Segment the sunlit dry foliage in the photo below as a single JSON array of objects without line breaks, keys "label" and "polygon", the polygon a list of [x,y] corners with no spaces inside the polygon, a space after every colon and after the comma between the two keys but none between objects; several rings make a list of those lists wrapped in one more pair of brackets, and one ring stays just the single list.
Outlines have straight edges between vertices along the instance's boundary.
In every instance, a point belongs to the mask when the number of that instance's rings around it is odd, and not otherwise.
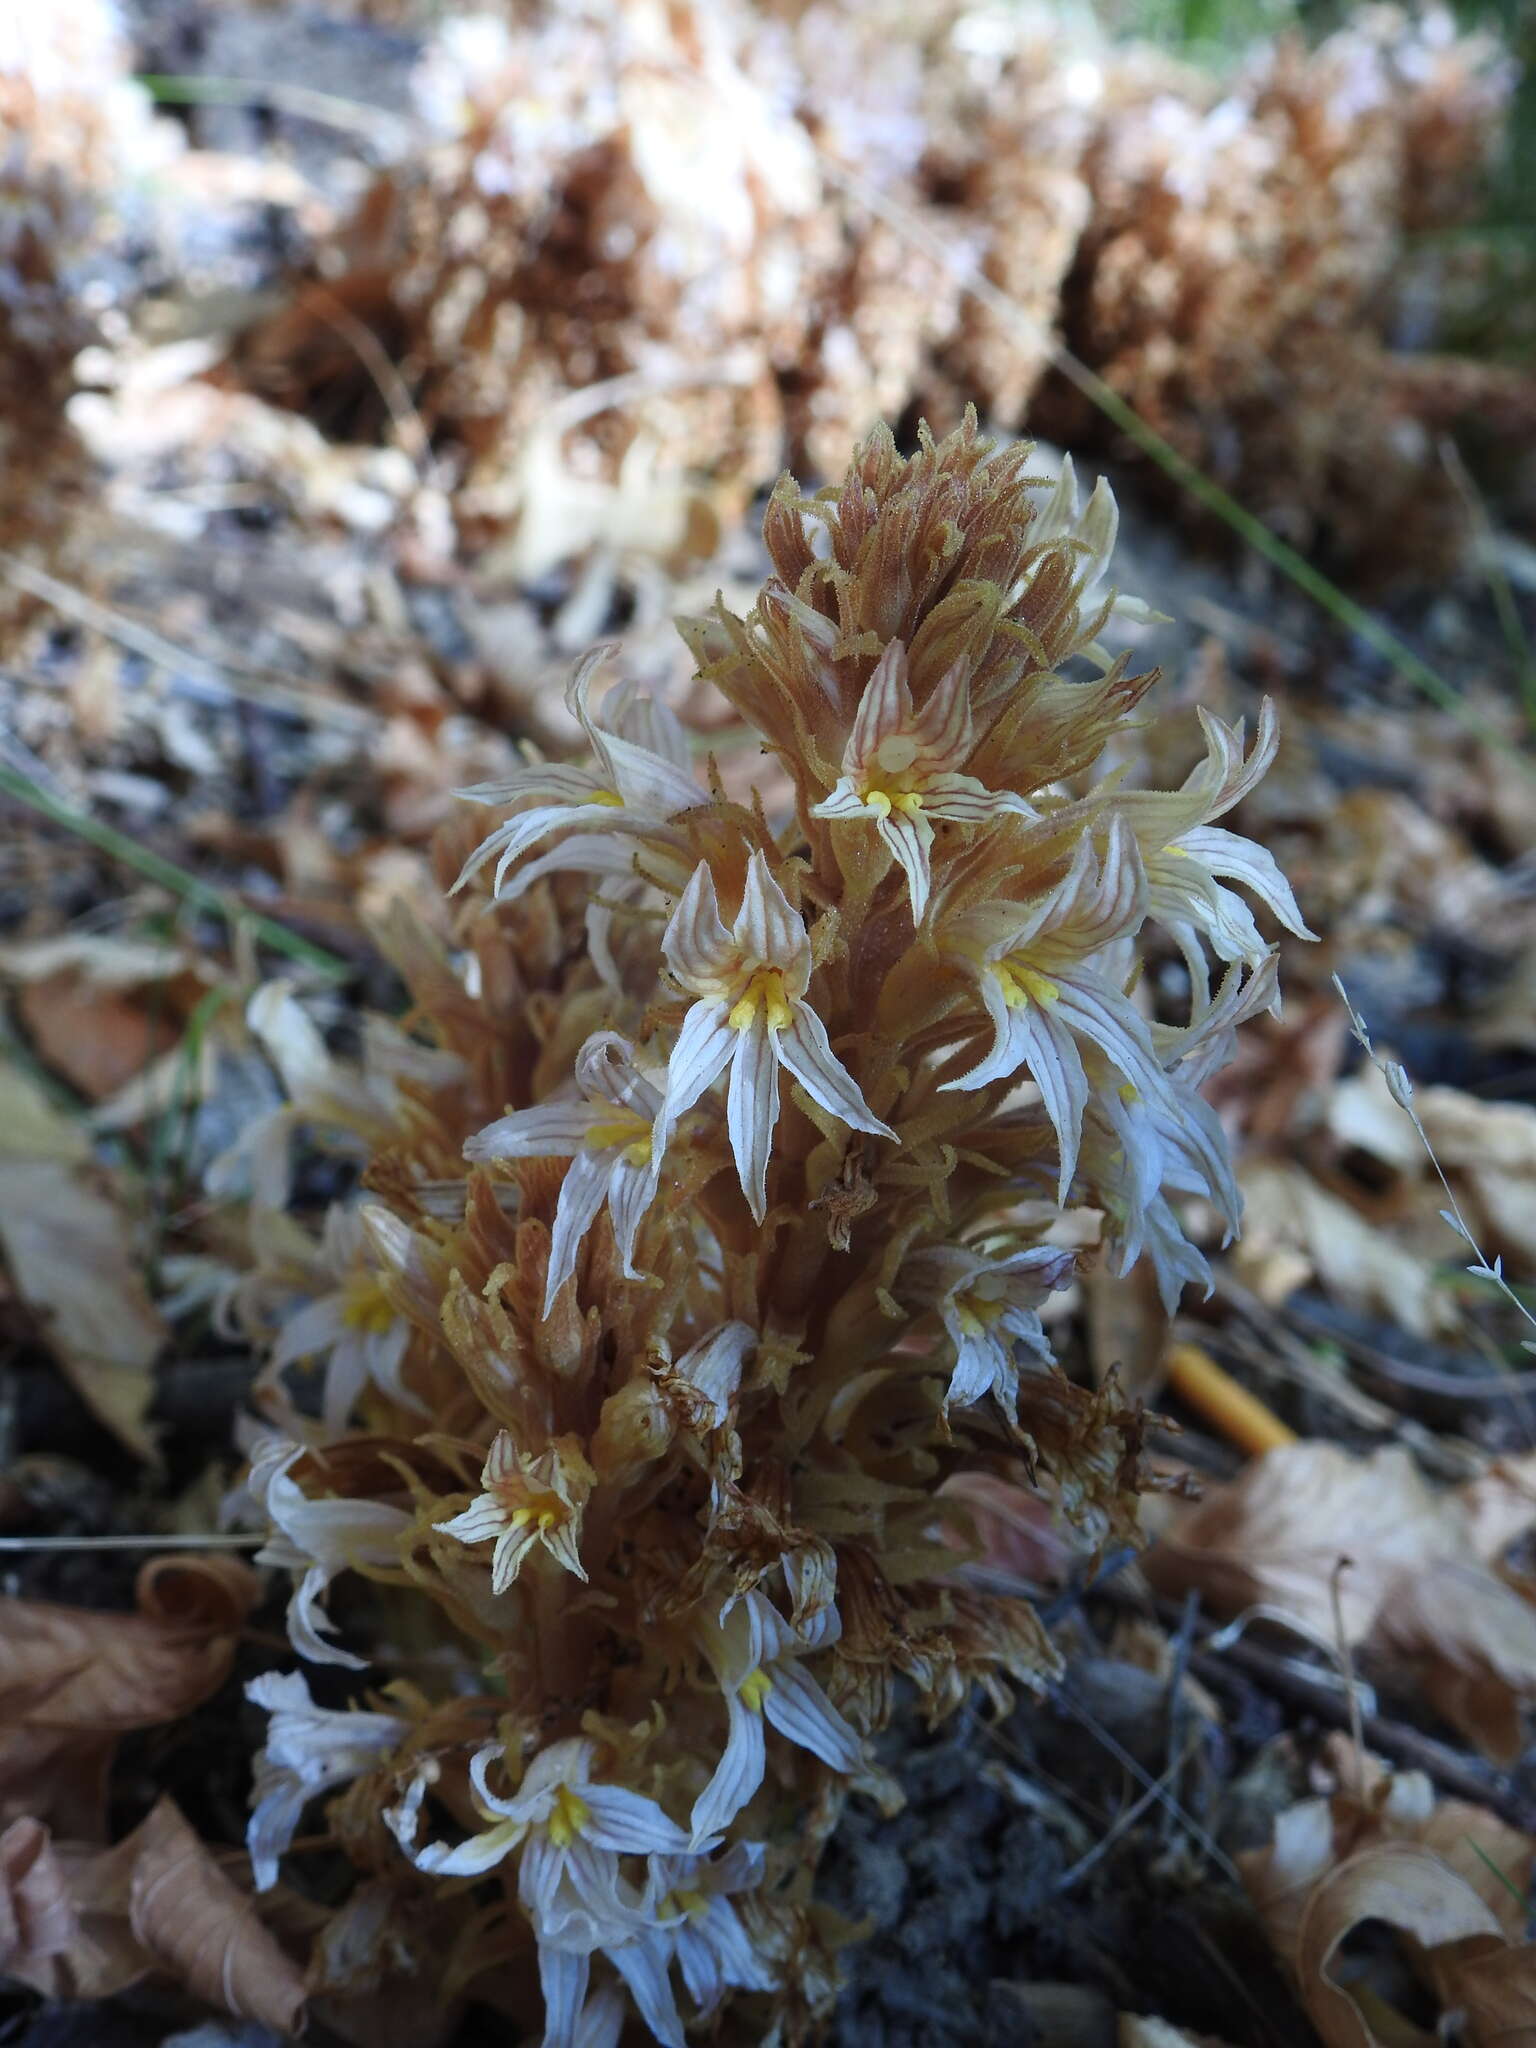
[{"label": "sunlit dry foliage", "polygon": [[283,309],[245,338],[233,372],[348,438],[377,432],[386,404],[356,328],[382,347],[459,475],[454,501],[462,532],[526,574],[597,537],[675,557],[708,548],[721,523],[784,459],[834,475],[850,439],[915,405],[950,425],[971,401],[1002,426],[1041,429],[1072,446],[1104,430],[1091,405],[1048,367],[1061,339],[1159,430],[1290,537],[1386,569],[1447,548],[1462,513],[1441,472],[1437,438],[1473,415],[1497,431],[1531,423],[1536,393],[1522,373],[1433,355],[1438,258],[1426,237],[1465,217],[1499,142],[1512,68],[1491,37],[1458,35],[1448,14],[1371,8],[1316,48],[1273,44],[1223,78],[1013,10],[839,4],[654,8],[641,0],[585,0],[583,6],[450,21],[429,45],[416,80],[429,143],[383,170]]},{"label": "sunlit dry foliage", "polygon": [[[98,333],[98,319],[115,297],[111,254],[123,228],[121,209],[130,184],[166,157],[173,138],[154,118],[149,96],[130,79],[131,54],[110,0],[73,0],[67,8],[7,8],[0,22],[0,452],[8,482],[5,534],[16,544],[10,524],[23,500],[17,483],[69,470],[74,455],[63,408],[75,385],[75,358]],[[32,532],[48,524],[41,492],[27,495],[25,527]]]},{"label": "sunlit dry foliage", "polygon": [[[1389,567],[1414,548],[1442,554],[1461,511],[1439,468],[1435,438],[1470,413],[1530,419],[1536,392],[1507,372],[1410,353],[1434,342],[1435,254],[1422,238],[1468,217],[1497,146],[1513,76],[1500,47],[1487,35],[1458,36],[1449,12],[1369,8],[1311,52],[1290,41],[1260,52],[1233,78],[1219,82],[1130,51],[1105,71],[1105,97],[1083,165],[1092,201],[1063,306],[1066,341],[1164,434],[1294,541]],[[1047,405],[1053,431],[1079,436],[1096,425],[1084,401],[1062,391]]]}]

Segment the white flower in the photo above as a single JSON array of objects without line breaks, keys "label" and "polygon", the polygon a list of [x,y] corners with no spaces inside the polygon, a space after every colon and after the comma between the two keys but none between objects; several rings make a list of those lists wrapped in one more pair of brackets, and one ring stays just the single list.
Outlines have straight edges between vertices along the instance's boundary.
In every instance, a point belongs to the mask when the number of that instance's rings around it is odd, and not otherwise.
[{"label": "white flower", "polygon": [[1207,996],[1208,976],[1200,935],[1222,961],[1258,967],[1270,952],[1245,901],[1221,884],[1223,879],[1239,882],[1263,902],[1286,929],[1303,939],[1311,939],[1290,886],[1271,854],[1256,843],[1210,824],[1248,795],[1271,766],[1279,743],[1273,700],[1262,703],[1253,747],[1244,760],[1242,726],[1232,727],[1201,709],[1199,714],[1207,743],[1206,756],[1176,792],[1134,791],[1122,793],[1115,802],[1136,833],[1148,885],[1148,912],[1168,930],[1184,956],[1198,1003]]},{"label": "white flower", "polygon": [[280,1078],[287,1100],[248,1117],[236,1141],[205,1169],[205,1186],[214,1195],[248,1194],[257,1207],[281,1210],[288,1199],[290,1176],[289,1140],[299,1123],[323,1132],[326,1146],[354,1157],[360,1162],[398,1139],[400,1122],[410,1109],[399,1085],[404,1079],[429,1088],[450,1085],[464,1074],[464,1063],[457,1055],[417,1044],[386,1019],[370,1019],[365,1029],[363,1063],[359,1065],[332,1057],[320,1030],[299,1001],[294,984],[280,979],[258,987],[246,1008],[246,1023]]},{"label": "white flower", "polygon": [[[1065,540],[1074,544],[1081,563],[1076,601],[1076,624],[1078,635],[1097,634],[1112,616],[1134,625],[1166,623],[1166,618],[1138,598],[1112,592],[1104,596],[1100,591],[1113,556],[1118,534],[1118,506],[1106,478],[1099,477],[1085,507],[1079,510],[1079,494],[1072,457],[1066,456],[1047,498],[1037,507],[1027,533],[1032,558],[1009,598],[1015,605],[1037,576],[1046,544]],[[1104,668],[1110,667],[1109,652],[1095,639],[1075,649]]]},{"label": "white flower", "polygon": [[721,1857],[661,1855],[650,1858],[644,1908],[653,1921],[653,1930],[607,1952],[658,2040],[681,2045],[682,2037],[668,1979],[672,1960],[678,1963],[687,1989],[701,2016],[707,2017],[730,1988],[769,1990],[777,1981],[753,1947],[727,1895],[757,1888],[762,1878],[764,1850],[761,1843],[737,1843]]},{"label": "white flower", "polygon": [[825,819],[873,821],[877,834],[906,874],[914,924],[923,919],[931,887],[932,818],[976,825],[1009,813],[1033,818],[1034,812],[1020,795],[989,790],[972,776],[956,772],[974,748],[974,733],[964,671],[958,664],[937,684],[919,712],[915,710],[908,680],[907,650],[901,640],[890,641],[868,681],[843,755],[841,780],[810,815]]},{"label": "white flower", "polygon": [[[501,1798],[488,1787],[487,1769],[504,1754],[497,1744],[479,1750],[470,1773],[478,1806],[491,1824],[455,1847],[440,1843],[412,1846],[419,1795],[388,1818],[417,1867],[441,1876],[481,1875],[521,1848],[517,1890],[538,1942],[540,1977],[546,2003],[545,2048],[572,2048],[587,1991],[592,1953],[602,1949],[617,1961],[618,1951],[655,1927],[641,1897],[620,1871],[621,1855],[681,1854],[689,1840],[654,1801],[623,1786],[591,1777],[596,1745],[583,1737],[553,1743],[533,1759],[514,1798]],[[680,2039],[674,2008],[666,2039]]]},{"label": "white flower", "polygon": [[687,1012],[669,1062],[666,1090],[655,1133],[654,1156],[659,1166],[675,1123],[728,1068],[727,1122],[741,1185],[758,1222],[766,1212],[766,1170],[779,1111],[779,1068],[787,1070],[821,1108],[851,1127],[893,1139],[896,1134],[871,1113],[858,1086],[832,1052],[824,1026],[806,999],[812,956],[803,923],[771,874],[760,851],[749,860],[740,912],[729,932],[721,921],[713,878],[707,864],[697,867],[667,927],[662,944],[667,964],[678,985],[696,998]]},{"label": "white flower", "polygon": [[1196,1091],[1229,1056],[1237,1025],[1275,1003],[1277,984],[1275,956],[1270,952],[1245,980],[1239,966],[1230,967],[1217,992],[1186,1026],[1150,1025],[1151,1040],[1167,1073],[1167,1095],[1152,1101],[1097,1087],[1085,1126],[1084,1161],[1107,1221],[1106,1240],[1114,1273],[1126,1274],[1143,1254],[1150,1258],[1165,1308],[1174,1314],[1185,1284],[1198,1284],[1210,1293],[1211,1275],[1205,1258],[1185,1237],[1165,1191],[1199,1196],[1210,1203],[1222,1220],[1228,1242],[1239,1226],[1241,1204],[1220,1119]]},{"label": "white flower", "polygon": [[979,995],[995,1030],[992,1048],[976,1066],[943,1087],[975,1089],[1025,1071],[1038,1087],[1059,1144],[1058,1200],[1065,1205],[1076,1167],[1090,1085],[1079,1042],[1097,1047],[1120,1076],[1121,1099],[1139,1093],[1155,1103],[1169,1100],[1166,1078],[1144,1020],[1095,958],[1138,928],[1145,914],[1145,889],[1135,841],[1126,822],[1117,816],[1110,824],[1102,863],[1085,835],[1064,880],[1032,905],[999,905],[961,914],[947,940],[953,953],[976,979]]},{"label": "white flower", "polygon": [[271,1713],[265,1745],[256,1757],[253,1808],[246,1834],[257,1890],[269,1890],[277,1881],[279,1860],[290,1844],[304,1806],[319,1793],[373,1769],[382,1755],[396,1748],[408,1731],[408,1723],[394,1715],[354,1710],[331,1710],[314,1705],[302,1674],[263,1673],[246,1686],[247,1697]]},{"label": "white flower", "polygon": [[487,1126],[465,1143],[464,1154],[472,1161],[551,1156],[572,1158],[556,1206],[543,1311],[548,1317],[559,1289],[574,1271],[580,1243],[606,1200],[625,1276],[637,1279],[633,1258],[636,1231],[657,1190],[657,1166],[652,1156],[653,1128],[662,1103],[659,1091],[635,1064],[633,1047],[616,1033],[602,1030],[586,1040],[576,1058],[575,1077],[581,1100],[551,1102],[508,1114]]},{"label": "white flower", "polygon": [[1047,1296],[1069,1283],[1075,1265],[1072,1251],[1042,1245],[997,1258],[963,1245],[943,1245],[922,1250],[909,1260],[901,1276],[916,1298],[936,1307],[957,1354],[945,1405],[969,1406],[992,1390],[1011,1419],[1016,1419],[1018,1373],[1015,1346],[1022,1344],[1046,1364],[1052,1356],[1037,1309]]},{"label": "white flower", "polygon": [[469,858],[454,887],[460,887],[493,857],[497,862],[493,889],[498,898],[514,897],[527,887],[534,871],[526,870],[505,890],[507,869],[552,832],[584,827],[580,841],[569,840],[536,865],[539,873],[560,867],[628,873],[633,854],[611,835],[659,836],[665,842],[682,844],[669,822],[676,814],[708,801],[690,773],[686,732],[670,710],[622,685],[604,704],[609,724],[598,726],[587,708],[593,676],[613,650],[604,645],[581,661],[566,692],[566,701],[589,740],[596,765],[587,769],[556,763],[537,763],[500,780],[457,791],[462,798],[491,805],[532,803],[490,834]]},{"label": "white flower", "polygon": [[491,1445],[482,1470],[482,1491],[460,1515],[433,1526],[467,1544],[493,1540],[492,1593],[499,1595],[512,1586],[528,1553],[539,1543],[566,1569],[585,1582],[587,1575],[578,1550],[584,1504],[595,1478],[574,1436],[559,1437],[535,1457],[520,1451],[507,1431],[501,1430]]},{"label": "white flower", "polygon": [[366,1499],[310,1499],[292,1476],[292,1466],[306,1455],[305,1447],[274,1436],[254,1450],[245,1489],[272,1524],[272,1533],[255,1558],[256,1564],[286,1568],[302,1574],[287,1611],[288,1635],[297,1653],[311,1661],[362,1670],[368,1661],[324,1640],[333,1627],[321,1604],[332,1580],[344,1570],[362,1568],[396,1569],[400,1562],[400,1540],[412,1526],[411,1515],[388,1504]]},{"label": "white flower", "polygon": [[[710,1782],[696,1800],[691,1817],[694,1849],[729,1823],[759,1789],[766,1771],[765,1720],[791,1742],[815,1755],[833,1769],[849,1775],[859,1767],[862,1754],[860,1739],[797,1660],[810,1648],[761,1591],[751,1590],[728,1601],[717,1624],[700,1628],[700,1644],[719,1682],[728,1714],[727,1744]],[[835,1630],[818,1631],[817,1647],[835,1638]]]},{"label": "white flower", "polygon": [[364,1388],[372,1382],[402,1406],[426,1414],[424,1407],[401,1382],[400,1374],[410,1342],[411,1326],[396,1310],[368,1256],[369,1243],[360,1212],[336,1203],[327,1212],[316,1265],[318,1275],[337,1284],[316,1294],[282,1323],[267,1369],[276,1375],[301,1358],[326,1356],[321,1408],[322,1421],[329,1437],[342,1433]]},{"label": "white flower", "polygon": [[738,1388],[745,1359],[758,1342],[758,1332],[742,1321],[731,1321],[717,1328],[689,1347],[670,1370],[671,1376],[688,1384],[705,1401],[713,1428],[723,1428]]}]

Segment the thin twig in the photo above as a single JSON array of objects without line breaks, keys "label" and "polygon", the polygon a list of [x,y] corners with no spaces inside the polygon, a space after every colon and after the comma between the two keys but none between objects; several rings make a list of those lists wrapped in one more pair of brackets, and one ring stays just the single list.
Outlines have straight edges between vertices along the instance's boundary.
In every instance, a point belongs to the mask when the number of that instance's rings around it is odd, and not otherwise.
[{"label": "thin twig", "polygon": [[1209,1859],[1235,1884],[1242,1882],[1240,1872],[1210,1834],[1164,1786],[1150,1774],[1118,1740],[1065,1685],[1053,1687],[1050,1695],[1052,1702],[1085,1727],[1116,1761],[1168,1809]]},{"label": "thin twig", "polygon": [[363,137],[391,155],[404,150],[421,136],[421,126],[407,117],[296,83],[198,75],[139,73],[135,80],[156,102],[164,105],[201,104],[270,108],[348,134]]},{"label": "thin twig", "polygon": [[334,295],[317,285],[306,294],[306,304],[352,348],[374,382],[390,414],[399,445],[423,479],[432,468],[430,436],[401,373],[371,329],[349,312]]},{"label": "thin twig", "polygon": [[[1147,1786],[1133,1803],[1118,1814],[1100,1838],[1061,1875],[1053,1888],[1058,1895],[1070,1890],[1087,1874],[1154,1804],[1163,1801],[1164,1795],[1175,1791],[1175,1782],[1195,1745],[1192,1741],[1173,1757],[1160,1778]],[[1166,1804],[1163,1809],[1164,1822],[1168,1822],[1172,1817]]]},{"label": "thin twig", "polygon": [[[1165,1775],[1171,1790],[1177,1794],[1181,1769],[1193,1745],[1181,1741],[1185,1720],[1183,1689],[1199,1613],[1199,1594],[1192,1588],[1186,1593],[1181,1621],[1172,1641],[1173,1654],[1167,1685],[1167,1711],[1168,1725]],[[1165,1844],[1172,1840],[1171,1814],[1163,1808],[1161,1832]]]},{"label": "thin twig", "polygon": [[[1536,1821],[1530,1800],[1521,1795],[1507,1775],[1417,1729],[1377,1714],[1361,1713],[1360,1730],[1368,1750],[1423,1772],[1444,1790],[1486,1806],[1520,1828],[1530,1830]],[[1215,1685],[1231,1685],[1235,1667],[1267,1691],[1300,1706],[1331,1727],[1350,1728],[1354,1709],[1328,1675],[1308,1672],[1304,1667],[1244,1639],[1219,1654],[1198,1646],[1190,1653],[1193,1674]]]},{"label": "thin twig", "polygon": [[129,1551],[155,1549],[260,1549],[268,1539],[262,1535],[220,1532],[208,1534],[164,1534],[84,1536],[0,1536],[0,1552],[58,1552]]}]

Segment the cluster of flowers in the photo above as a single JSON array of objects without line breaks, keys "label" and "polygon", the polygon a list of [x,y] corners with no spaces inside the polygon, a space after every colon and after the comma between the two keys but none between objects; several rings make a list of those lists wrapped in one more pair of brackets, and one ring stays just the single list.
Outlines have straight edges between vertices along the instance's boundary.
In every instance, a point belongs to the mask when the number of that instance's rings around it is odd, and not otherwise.
[{"label": "cluster of flowers", "polygon": [[[409,1965],[447,1996],[468,1986],[521,2015],[535,1949],[547,2047],[616,2040],[628,1999],[662,2043],[729,1994],[763,2000],[762,2039],[791,2038],[835,1983],[810,1891],[816,1857],[849,1788],[900,1798],[869,1752],[905,1678],[931,1714],[1052,1676],[1056,1653],[1027,1601],[983,1595],[954,1574],[968,1472],[1032,1488],[1096,1544],[1134,1532],[1140,1424],[1111,1388],[1085,1392],[1053,1367],[1041,1308],[1071,1281],[1076,1254],[1048,1235],[1067,1206],[1096,1209],[1111,1270],[1150,1260],[1169,1304],[1207,1269],[1175,1206],[1186,1195],[1230,1234],[1238,1209],[1221,1128],[1198,1092],[1247,1015],[1276,1003],[1273,956],[1235,882],[1293,931],[1305,928],[1270,857],[1216,822],[1263,774],[1276,744],[1267,708],[1254,741],[1208,717],[1203,758],[1175,791],[1135,790],[1091,770],[1154,680],[1105,655],[1114,500],[1032,476],[1028,446],[992,447],[969,421],[908,459],[877,429],[837,487],[805,500],[783,479],[765,517],[773,571],[753,612],[681,620],[693,656],[789,779],[784,805],[732,801],[668,709],[621,684],[598,695],[604,652],[582,663],[570,699],[591,744],[585,765],[538,762],[465,795],[505,818],[477,842],[455,825],[438,851],[463,905],[462,951],[447,954],[401,913],[380,936],[413,994],[412,1029],[376,1031],[362,1073],[333,1062],[288,989],[264,990],[252,1020],[280,1056],[292,1102],[245,1140],[245,1167],[273,1196],[292,1124],[349,1133],[370,1160],[363,1197],[333,1210],[318,1244],[275,1212],[258,1284],[278,1318],[246,1488],[271,1530],[264,1561],[294,1573],[290,1636],[310,1664],[362,1668],[345,1628],[396,1681],[366,1706],[317,1705],[298,1674],[256,1681],[271,1718],[249,1837],[260,1884],[271,1885],[311,1796],[334,1789],[326,1829],[361,1874],[324,1947],[319,1986]],[[1137,1001],[1138,943],[1150,919],[1188,970],[1187,1016],[1161,1022]]]},{"label": "cluster of flowers", "polygon": [[[239,371],[258,388],[357,431],[381,400],[335,323],[336,300],[379,335],[460,475],[454,509],[471,545],[493,538],[530,571],[558,489],[564,518],[641,547],[686,554],[788,457],[819,476],[834,476],[852,439],[910,406],[951,425],[972,399],[999,426],[1029,423],[1073,447],[1100,425],[1047,366],[1057,336],[1190,452],[1300,536],[1321,521],[1342,553],[1378,551],[1382,477],[1394,482],[1393,549],[1415,519],[1444,534],[1443,494],[1423,491],[1437,432],[1480,405],[1531,408],[1530,380],[1396,352],[1431,347],[1445,251],[1421,233],[1465,215],[1500,135],[1513,71],[1490,36],[1459,34],[1448,12],[1367,8],[1312,52],[1279,42],[1221,79],[1134,46],[1107,46],[1045,11],[930,0],[904,5],[581,2],[448,21],[423,55],[417,93],[430,142],[382,172],[277,315],[247,338]],[[607,493],[621,486],[652,505],[648,531],[614,511]],[[1008,296],[1010,317],[964,289],[973,272]]]}]

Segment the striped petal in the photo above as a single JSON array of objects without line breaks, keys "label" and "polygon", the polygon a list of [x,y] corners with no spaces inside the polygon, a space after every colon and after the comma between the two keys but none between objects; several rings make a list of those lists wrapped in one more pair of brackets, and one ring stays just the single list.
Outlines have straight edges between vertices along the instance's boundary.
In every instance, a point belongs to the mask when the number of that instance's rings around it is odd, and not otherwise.
[{"label": "striped petal", "polygon": [[608,1195],[615,1153],[609,1149],[579,1152],[567,1169],[558,1198],[551,1239],[548,1274],[542,1314],[548,1318],[560,1288],[573,1275],[580,1245]]},{"label": "striped petal", "polygon": [[780,1108],[778,1066],[774,1048],[775,1038],[760,1007],[746,1028],[735,1033],[736,1044],[731,1053],[727,1108],[728,1132],[743,1192],[757,1222],[762,1222],[766,1209],[766,1170]]},{"label": "striped petal", "polygon": [[727,1005],[718,1001],[695,1002],[686,1015],[668,1065],[666,1090],[653,1130],[653,1166],[660,1168],[676,1122],[693,1106],[724,1070],[734,1051],[737,1035],[727,1022]]},{"label": "striped petal", "polygon": [[854,1129],[894,1140],[896,1133],[872,1113],[856,1083],[831,1050],[824,1024],[807,1002],[794,1003],[790,1024],[773,1036],[778,1059],[819,1106]]},{"label": "striped petal", "polygon": [[921,923],[925,912],[931,885],[930,851],[934,832],[921,812],[915,814],[893,811],[879,820],[876,828],[878,835],[902,870],[907,882],[914,926]]}]

